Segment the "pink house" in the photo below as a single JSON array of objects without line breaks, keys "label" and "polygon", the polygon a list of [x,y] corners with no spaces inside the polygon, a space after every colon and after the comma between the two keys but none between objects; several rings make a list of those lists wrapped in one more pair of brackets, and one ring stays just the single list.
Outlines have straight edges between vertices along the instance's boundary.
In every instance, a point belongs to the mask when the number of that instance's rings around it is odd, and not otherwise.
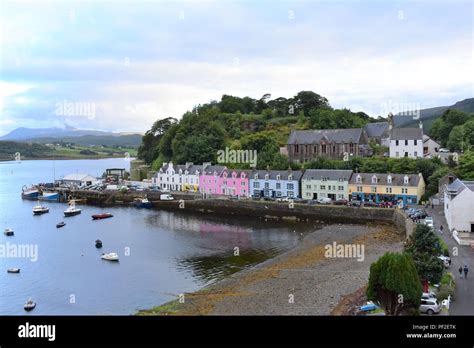
[{"label": "pink house", "polygon": [[226,167],[222,166],[214,166],[209,163],[203,163],[203,168],[200,176],[199,177],[199,192],[203,193],[216,195],[223,194],[220,188],[220,179],[219,181],[220,176]]},{"label": "pink house", "polygon": [[221,194],[233,196],[249,197],[249,183],[248,174],[245,170],[233,169],[229,169],[225,168],[219,178],[219,183]]},{"label": "pink house", "polygon": [[202,172],[199,178],[199,191],[203,193],[215,195],[241,196],[245,197],[249,197],[249,180],[247,171],[236,169],[229,169],[224,166],[214,165],[210,165],[210,163],[204,163]]}]

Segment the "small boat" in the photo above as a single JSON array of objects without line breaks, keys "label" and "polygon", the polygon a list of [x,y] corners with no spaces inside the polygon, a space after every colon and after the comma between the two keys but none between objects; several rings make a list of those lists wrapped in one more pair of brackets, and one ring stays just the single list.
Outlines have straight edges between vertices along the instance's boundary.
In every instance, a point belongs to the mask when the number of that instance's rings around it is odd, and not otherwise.
[{"label": "small boat", "polygon": [[112,261],[119,261],[119,257],[117,253],[106,253],[102,254],[101,258],[105,260]]},{"label": "small boat", "polygon": [[34,215],[41,215],[49,212],[49,208],[44,206],[38,205],[32,209]]},{"label": "small boat", "polygon": [[6,230],[5,228],[4,234],[7,236],[12,236],[14,235],[14,231],[12,229],[8,228]]},{"label": "small boat", "polygon": [[24,308],[26,311],[30,311],[34,309],[36,306],[36,304],[30,297],[29,300],[25,303]]},{"label": "small boat", "polygon": [[95,247],[98,248],[102,248],[102,241],[99,239],[95,241]]},{"label": "small boat", "polygon": [[65,222],[61,222],[57,224],[56,227],[56,228],[60,228],[65,226],[67,224]]},{"label": "small boat", "polygon": [[69,207],[64,211],[64,215],[67,217],[73,216],[77,215],[81,213],[81,209],[75,207],[75,201],[73,200],[72,199],[69,203]]},{"label": "small boat", "polygon": [[20,269],[18,268],[9,268],[8,270],[7,268],[7,273],[20,273]]},{"label": "small boat", "polygon": [[105,213],[101,214],[98,214],[92,215],[92,219],[95,220],[97,220],[109,218],[113,217],[113,215],[109,213]]},{"label": "small boat", "polygon": [[132,203],[138,208],[152,208],[152,204],[148,199],[146,196],[143,198],[135,198],[134,202]]}]

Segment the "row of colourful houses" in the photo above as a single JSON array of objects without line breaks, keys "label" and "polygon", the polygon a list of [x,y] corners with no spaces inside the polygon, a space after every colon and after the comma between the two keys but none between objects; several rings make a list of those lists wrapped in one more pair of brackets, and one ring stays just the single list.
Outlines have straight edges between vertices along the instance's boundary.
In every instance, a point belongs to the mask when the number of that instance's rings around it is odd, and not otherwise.
[{"label": "row of colourful houses", "polygon": [[163,165],[152,180],[155,185],[167,190],[200,192],[204,194],[246,197],[261,197],[278,198],[283,197],[307,199],[331,198],[333,200],[353,200],[378,202],[401,201],[405,204],[415,204],[419,202],[425,191],[425,183],[421,174],[355,173],[351,170],[308,169],[303,171],[280,170],[252,170],[230,169],[224,166],[207,163],[196,165],[189,163],[182,165],[174,165],[170,162]]}]

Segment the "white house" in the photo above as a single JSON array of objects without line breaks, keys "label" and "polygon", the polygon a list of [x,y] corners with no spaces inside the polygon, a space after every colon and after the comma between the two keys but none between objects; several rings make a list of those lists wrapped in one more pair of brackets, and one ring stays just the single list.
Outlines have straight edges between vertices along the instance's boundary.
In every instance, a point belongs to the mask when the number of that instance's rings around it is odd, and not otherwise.
[{"label": "white house", "polygon": [[176,191],[191,191],[198,192],[199,188],[199,177],[202,170],[202,166],[193,164],[192,162],[188,162],[184,165],[173,165],[172,161],[168,163],[164,163],[160,169],[152,179],[152,183],[163,189],[166,189]]},{"label": "white house", "polygon": [[64,176],[61,180],[56,180],[62,184],[67,185],[83,186],[95,184],[99,182],[97,178],[87,174],[79,174],[75,173],[77,174],[71,174]]},{"label": "white house", "polygon": [[474,181],[464,181],[457,179],[445,187],[444,194],[444,213],[450,230],[456,229],[459,232],[474,232]]},{"label": "white house", "polygon": [[438,151],[441,147],[441,145],[427,135],[423,135],[423,152],[425,156],[428,155],[437,155]]},{"label": "white house", "polygon": [[423,131],[420,124],[420,128],[397,128],[391,129],[390,133],[390,137],[389,156],[392,158],[400,158],[405,157],[414,158],[423,157]]}]

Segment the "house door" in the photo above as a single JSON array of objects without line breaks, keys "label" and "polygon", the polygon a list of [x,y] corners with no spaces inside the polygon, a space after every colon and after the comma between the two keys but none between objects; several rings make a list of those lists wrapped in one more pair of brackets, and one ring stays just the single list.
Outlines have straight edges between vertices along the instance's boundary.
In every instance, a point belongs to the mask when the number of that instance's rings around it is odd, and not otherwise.
[{"label": "house door", "polygon": [[318,194],[317,193],[313,193],[313,199],[316,200],[318,199]]},{"label": "house door", "polygon": [[474,223],[471,223],[471,232],[474,233]]}]

